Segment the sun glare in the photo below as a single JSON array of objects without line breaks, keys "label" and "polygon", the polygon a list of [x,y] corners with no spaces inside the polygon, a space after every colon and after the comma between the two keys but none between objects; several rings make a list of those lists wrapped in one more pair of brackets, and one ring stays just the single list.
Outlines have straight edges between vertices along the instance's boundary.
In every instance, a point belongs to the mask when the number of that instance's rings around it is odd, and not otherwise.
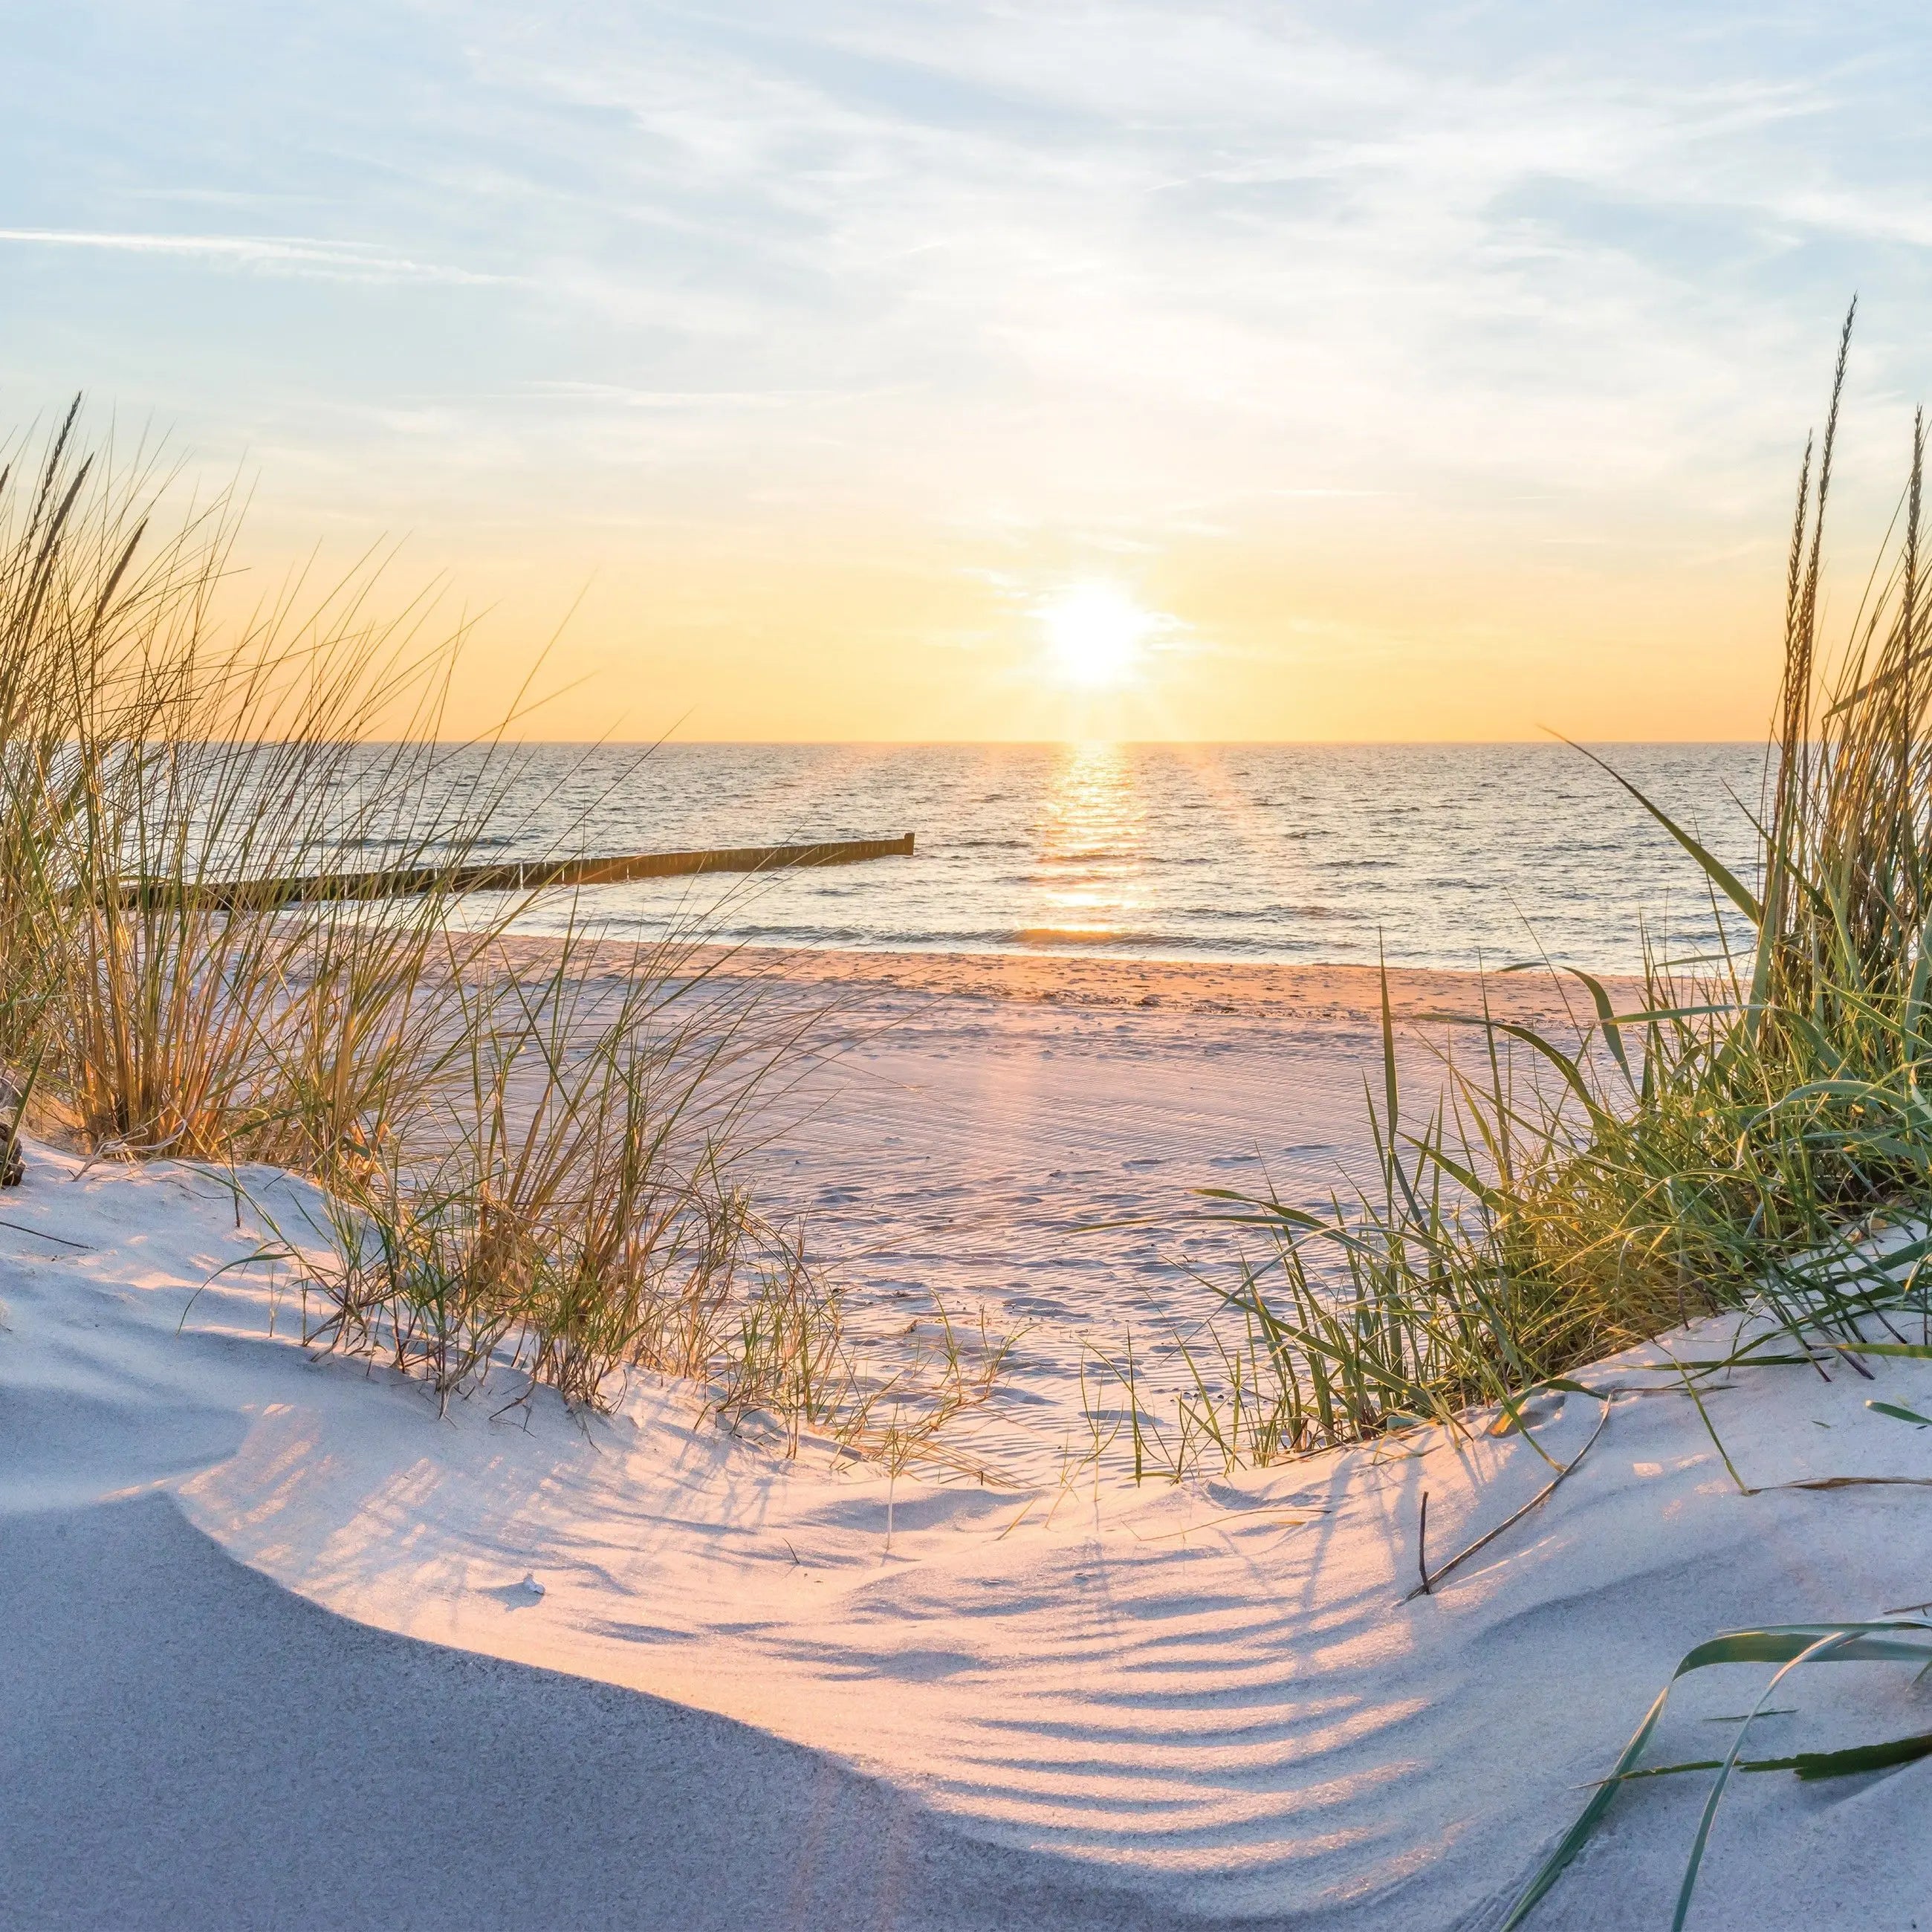
[{"label": "sun glare", "polygon": [[1130,678],[1137,667],[1144,644],[1160,621],[1118,588],[1103,584],[1075,586],[1038,608],[1054,674],[1065,682],[1088,689],[1100,689],[1120,686]]}]

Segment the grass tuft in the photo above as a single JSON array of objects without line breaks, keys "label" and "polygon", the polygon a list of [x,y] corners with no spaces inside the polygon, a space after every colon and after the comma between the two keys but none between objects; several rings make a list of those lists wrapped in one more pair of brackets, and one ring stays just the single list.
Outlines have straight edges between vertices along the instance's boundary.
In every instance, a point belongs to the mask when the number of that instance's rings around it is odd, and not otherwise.
[{"label": "grass tuft", "polygon": [[[710,1410],[793,1448],[814,1430],[896,1467],[983,1397],[1002,1353],[989,1344],[970,1368],[950,1330],[869,1367],[854,1352],[837,1288],[760,1212],[738,1176],[766,1106],[803,1059],[823,1014],[765,1002],[694,923],[628,950],[602,945],[581,920],[542,955],[505,943],[531,894],[460,899],[458,874],[545,800],[506,734],[466,746],[444,740],[445,706],[466,639],[436,628],[432,598],[394,605],[378,556],[330,582],[301,572],[253,607],[238,601],[236,500],[178,506],[175,476],[151,451],[87,448],[78,400],[31,459],[23,443],[0,466],[0,1071],[8,1077],[6,1159],[20,1101],[32,1125],[103,1157],[270,1163],[319,1183],[318,1206],[273,1231],[272,1252],[305,1280],[316,1344],[383,1355],[450,1400],[507,1367],[579,1404],[608,1406],[633,1370],[689,1379]],[[393,902],[207,892],[208,883],[365,871],[370,855],[429,876],[428,890]]]},{"label": "grass tuft", "polygon": [[[1762,857],[1755,880],[1736,878],[1688,830],[1598,759],[1697,867],[1723,943],[1716,956],[1687,962],[1647,956],[1641,1003],[1619,1012],[1600,981],[1570,968],[1572,1029],[1561,1037],[1497,1019],[1488,1007],[1450,1018],[1474,1052],[1444,1050],[1444,1094],[1418,1120],[1400,1090],[1384,980],[1382,1081],[1367,1091],[1376,1168],[1358,1195],[1312,1212],[1275,1197],[1208,1190],[1203,1217],[1259,1240],[1262,1255],[1210,1283],[1221,1316],[1168,1339],[1188,1383],[1164,1433],[1133,1424],[1136,1468],[1176,1478],[1204,1462],[1255,1464],[1519,1402],[1575,1368],[1719,1310],[1764,1312],[1802,1363],[1921,1300],[1921,1250],[1879,1252],[1874,1230],[1932,1216],[1932,682],[1921,525],[1925,431],[1916,419],[1898,520],[1843,648],[1825,653],[1817,633],[1823,525],[1852,318],[1847,315],[1815,478],[1807,448],[1788,559],[1784,678],[1756,824]],[[1102,1380],[1133,1385],[1125,1364],[1102,1360]]]}]

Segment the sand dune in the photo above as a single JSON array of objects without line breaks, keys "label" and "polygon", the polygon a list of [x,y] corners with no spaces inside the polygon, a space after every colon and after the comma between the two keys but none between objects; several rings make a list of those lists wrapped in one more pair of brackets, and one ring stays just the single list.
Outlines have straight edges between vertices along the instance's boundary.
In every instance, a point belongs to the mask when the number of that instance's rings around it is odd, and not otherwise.
[{"label": "sand dune", "polygon": [[159,1493],[0,1517],[0,1618],[8,1654],[0,1681],[0,1922],[23,1927],[546,1927],[570,1925],[1130,1928],[1168,1922],[1064,1862],[983,1844],[950,1829],[916,1799],[830,1756],[699,1710],[573,1676],[400,1637],[320,1610],[231,1561]]},{"label": "sand dune", "polygon": [[[1870,1614],[1930,1598],[1922,1487],[1738,1493],[1694,1408],[1632,1358],[1587,1378],[1612,1396],[1604,1432],[1574,1479],[1431,1596],[1408,1601],[1424,1491],[1434,1562],[1508,1516],[1587,1440],[1602,1410],[1581,1396],[1552,1405],[1529,1440],[1421,1432],[1382,1447],[1171,1486],[1018,1474],[946,1486],[771,1456],[698,1423],[685,1391],[642,1384],[612,1418],[580,1419],[506,1382],[439,1416],[418,1388],[297,1346],[299,1309],[238,1260],[260,1245],[256,1210],[218,1177],[164,1163],[128,1170],[37,1150],[0,1240],[0,1921],[24,1924],[1261,1925],[1415,1928],[1493,1924],[1688,1647],[1724,1628]],[[1814,1787],[1783,1776],[1742,1778],[1720,1816],[1694,1926],[1914,1925],[1932,1884],[1918,1822],[1932,1787],[1928,1766]],[[1864,1403],[1932,1404],[1932,1364],[1894,1362],[1869,1382],[1783,1368],[1737,1373],[1708,1408],[1753,1485],[1832,1474],[1932,1475],[1923,1434]],[[1704,1786],[1686,1777],[1632,1787],[1535,1922],[1555,1927],[1664,1923]],[[1779,1750],[1924,1728],[1902,1669],[1813,1672],[1761,1727]],[[1738,1667],[1686,1682],[1656,1742],[1660,1759],[1706,1756],[1767,1673]],[[1097,1106],[1136,1145],[1162,1150],[1160,1094],[1197,1087],[1202,1066],[1141,1032],[1126,1054],[1142,1111]],[[1019,1032],[994,1004],[910,1022],[878,1048],[943,1060],[953,1024],[1002,1028],[1014,1064],[1068,1034]],[[937,1150],[987,1074],[985,1054],[923,1102]],[[286,1213],[295,1184],[244,1170],[244,1189]],[[1044,1148],[1064,1107],[1001,1116],[1022,1121]]]}]

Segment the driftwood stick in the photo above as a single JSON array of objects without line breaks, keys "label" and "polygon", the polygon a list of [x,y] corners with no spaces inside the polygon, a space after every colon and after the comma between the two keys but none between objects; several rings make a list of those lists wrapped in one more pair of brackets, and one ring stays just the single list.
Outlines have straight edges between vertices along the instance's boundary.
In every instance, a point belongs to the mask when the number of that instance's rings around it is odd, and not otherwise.
[{"label": "driftwood stick", "polygon": [[[1432,1593],[1432,1587],[1450,1572],[1536,1508],[1579,1466],[1602,1432],[1610,1411],[1610,1399],[1606,1396],[1597,1424],[1588,1438],[1569,1463],[1561,1467],[1554,1478],[1539,1492],[1510,1516],[1449,1559],[1432,1574],[1423,1563],[1421,1582],[1402,1599],[1406,1604],[1420,1594]],[[1426,1524],[1426,1499],[1424,1496],[1424,1521]],[[1418,1558],[1422,1558],[1419,1541]]]}]

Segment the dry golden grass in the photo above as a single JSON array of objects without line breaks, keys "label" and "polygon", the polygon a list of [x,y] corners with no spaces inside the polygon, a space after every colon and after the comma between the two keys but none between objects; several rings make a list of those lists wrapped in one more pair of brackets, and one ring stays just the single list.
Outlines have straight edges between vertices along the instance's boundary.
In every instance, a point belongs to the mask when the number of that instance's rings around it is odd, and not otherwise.
[{"label": "dry golden grass", "polygon": [[1216,1193],[1207,1214],[1257,1238],[1264,1252],[1232,1278],[1213,1280],[1223,1313],[1190,1329],[1157,1323],[1184,1383],[1155,1411],[1143,1402],[1144,1367],[1122,1350],[1096,1361],[1096,1430],[1128,1434],[1137,1470],[1177,1476],[1194,1467],[1268,1461],[1520,1399],[1551,1379],[1704,1313],[1752,1306],[1774,1316],[1796,1361],[1820,1334],[1848,1339],[1873,1312],[1920,1301],[1921,1240],[1874,1264],[1861,1241],[1873,1218],[1932,1223],[1932,1101],[1920,1079],[1932,1052],[1932,682],[1921,526],[1924,432],[1916,422],[1895,536],[1840,652],[1820,647],[1818,584],[1849,316],[1815,479],[1807,450],[1789,559],[1783,688],[1760,814],[1760,878],[1739,880],[1656,804],[1641,800],[1680,844],[1741,944],[1702,962],[1649,961],[1642,1002],[1620,1013],[1599,982],[1577,972],[1573,1030],[1562,1038],[1476,1011],[1462,1016],[1462,1049],[1445,1055],[1447,1094],[1418,1120],[1400,1090],[1385,997],[1382,1080],[1369,1094],[1378,1169],[1358,1196],[1314,1214],[1271,1198]]},{"label": "dry golden grass", "polygon": [[[313,1178],[321,1205],[278,1241],[320,1307],[313,1340],[386,1354],[447,1399],[510,1372],[584,1404],[607,1404],[638,1369],[692,1379],[711,1408],[794,1446],[813,1430],[896,1457],[981,1392],[956,1358],[862,1367],[846,1339],[838,1295],[746,1195],[735,1160],[824,1014],[764,1004],[694,928],[633,950],[612,994],[611,956],[576,923],[533,976],[500,940],[529,902],[514,893],[459,912],[449,880],[512,811],[530,809],[530,774],[506,742],[444,743],[444,704],[465,640],[435,629],[432,603],[388,604],[377,559],[320,588],[301,577],[238,617],[230,577],[238,518],[230,499],[172,509],[172,476],[145,454],[83,451],[70,410],[34,464],[0,472],[0,1056],[26,1092],[32,1121],[102,1156],[274,1164]],[[407,900],[249,904],[206,884],[366,869],[370,850],[441,881]],[[875,1412],[887,1388],[914,1416],[881,1435]]]}]

